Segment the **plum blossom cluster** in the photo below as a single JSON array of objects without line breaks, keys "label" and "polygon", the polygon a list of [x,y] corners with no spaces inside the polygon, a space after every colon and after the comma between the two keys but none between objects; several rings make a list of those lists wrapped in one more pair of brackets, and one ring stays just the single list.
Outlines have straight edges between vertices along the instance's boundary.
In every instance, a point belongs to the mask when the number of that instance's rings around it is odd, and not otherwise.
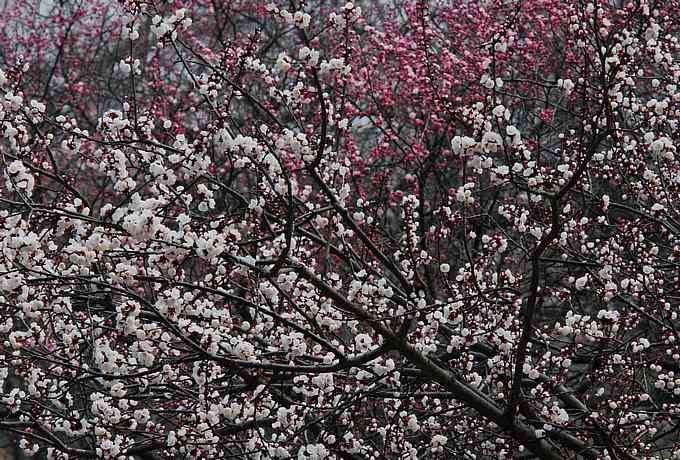
[{"label": "plum blossom cluster", "polygon": [[680,274],[680,159],[677,154],[680,120],[680,8],[672,2],[601,2],[554,0],[523,2],[330,2],[97,0],[90,2],[9,2],[0,18],[0,341],[0,431],[9,432],[13,448],[47,458],[188,458],[298,459],[425,458],[665,459],[679,457],[680,371]]}]

